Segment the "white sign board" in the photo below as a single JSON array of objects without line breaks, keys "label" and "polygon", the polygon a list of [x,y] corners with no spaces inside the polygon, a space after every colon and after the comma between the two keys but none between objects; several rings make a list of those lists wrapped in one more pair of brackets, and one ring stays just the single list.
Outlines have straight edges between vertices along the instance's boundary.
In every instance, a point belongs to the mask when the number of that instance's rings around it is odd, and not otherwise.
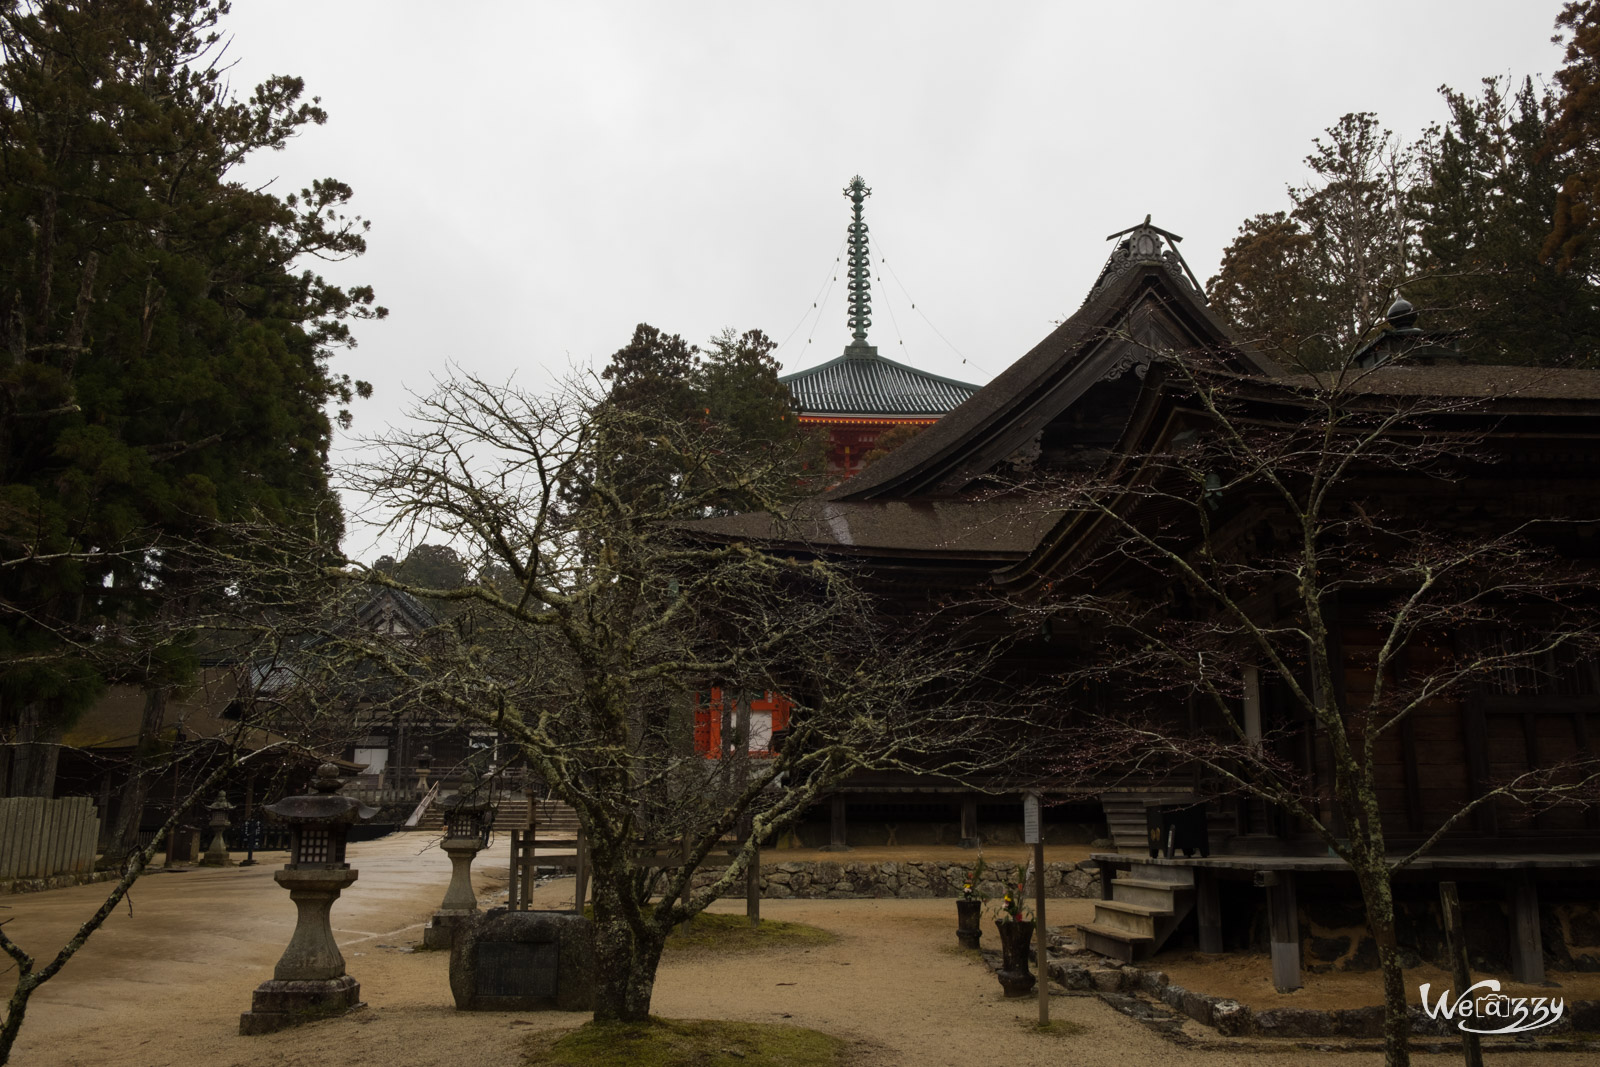
[{"label": "white sign board", "polygon": [[1041,842],[1040,831],[1040,794],[1030,792],[1024,795],[1024,844],[1037,844]]}]

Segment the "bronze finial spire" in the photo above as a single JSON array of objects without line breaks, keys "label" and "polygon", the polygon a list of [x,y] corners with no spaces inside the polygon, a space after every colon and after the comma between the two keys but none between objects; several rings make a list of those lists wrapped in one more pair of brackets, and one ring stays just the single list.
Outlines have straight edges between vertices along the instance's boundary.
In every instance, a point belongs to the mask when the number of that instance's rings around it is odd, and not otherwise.
[{"label": "bronze finial spire", "polygon": [[844,190],[844,194],[852,203],[852,222],[848,229],[849,256],[848,289],[850,294],[848,324],[853,332],[853,342],[847,349],[847,354],[872,355],[876,350],[867,345],[867,330],[870,325],[870,258],[868,246],[868,228],[863,219],[863,201],[871,192],[858,174]]}]

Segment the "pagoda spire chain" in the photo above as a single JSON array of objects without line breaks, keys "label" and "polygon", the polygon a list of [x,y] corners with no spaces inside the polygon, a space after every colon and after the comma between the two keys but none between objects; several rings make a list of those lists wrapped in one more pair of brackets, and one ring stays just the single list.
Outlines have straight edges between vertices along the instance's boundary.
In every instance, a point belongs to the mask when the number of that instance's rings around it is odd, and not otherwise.
[{"label": "pagoda spire chain", "polygon": [[870,256],[868,246],[868,228],[863,219],[863,202],[871,192],[858,174],[843,191],[852,204],[852,222],[848,229],[849,259],[848,279],[849,301],[849,313],[848,324],[854,333],[851,348],[866,347],[867,331],[871,324],[870,313]]}]

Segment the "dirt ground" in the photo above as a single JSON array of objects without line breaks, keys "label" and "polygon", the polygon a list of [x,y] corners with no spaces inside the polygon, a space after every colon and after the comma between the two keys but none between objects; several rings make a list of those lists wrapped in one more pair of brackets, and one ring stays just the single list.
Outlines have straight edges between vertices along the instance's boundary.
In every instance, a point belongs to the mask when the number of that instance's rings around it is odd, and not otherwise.
[{"label": "dirt ground", "polygon": [[[579,1025],[586,1017],[549,1013],[457,1013],[452,1006],[443,955],[410,951],[448,882],[448,861],[415,836],[398,836],[350,847],[360,878],[333,909],[334,925],[351,974],[360,980],[368,1009],[273,1035],[240,1037],[236,1025],[255,985],[267,978],[293,927],[294,908],[270,875],[285,857],[268,854],[260,867],[151,875],[134,889],[132,914],[123,908],[64,971],[34,998],[13,1062],[31,1067],[393,1067],[446,1063],[454,1067],[511,1067],[520,1063],[522,1043],[532,1030]],[[992,1063],[1123,1067],[1138,1064],[1286,1067],[1328,1057],[1355,1067],[1379,1063],[1376,1054],[1321,1054],[1288,1047],[1279,1053],[1177,1047],[1091,996],[1052,997],[1052,1016],[1084,1026],[1078,1036],[1039,1035],[1026,1028],[1038,1016],[1035,1000],[1005,1001],[992,974],[953,944],[954,913],[949,900],[789,900],[762,902],[765,916],[816,924],[839,935],[834,944],[753,955],[666,958],[659,975],[653,1010],[660,1016],[790,1022],[850,1039],[856,1062],[866,1067]],[[88,886],[0,898],[0,914],[13,938],[38,953],[60,944],[103,897],[105,886]],[[1089,901],[1051,901],[1051,926],[1088,917]],[[570,879],[540,888],[539,902],[552,907],[570,899]],[[1579,1067],[1593,1054],[1538,1055],[1539,1067]],[[479,880],[489,904],[504,876],[490,860]],[[1458,1054],[1416,1057],[1419,1064],[1458,1064]],[[1530,1057],[1498,1058],[1506,1064],[1533,1064]]]}]

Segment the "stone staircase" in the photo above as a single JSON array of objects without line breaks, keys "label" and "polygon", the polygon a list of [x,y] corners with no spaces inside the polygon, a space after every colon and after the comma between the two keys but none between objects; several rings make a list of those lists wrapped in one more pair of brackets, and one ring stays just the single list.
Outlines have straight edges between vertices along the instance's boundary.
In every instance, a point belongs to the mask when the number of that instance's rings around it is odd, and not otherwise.
[{"label": "stone staircase", "polygon": [[1118,872],[1111,884],[1113,899],[1096,902],[1094,922],[1079,926],[1086,948],[1129,964],[1147,958],[1158,951],[1194,907],[1194,877],[1192,868],[1134,862],[1130,870]]}]

